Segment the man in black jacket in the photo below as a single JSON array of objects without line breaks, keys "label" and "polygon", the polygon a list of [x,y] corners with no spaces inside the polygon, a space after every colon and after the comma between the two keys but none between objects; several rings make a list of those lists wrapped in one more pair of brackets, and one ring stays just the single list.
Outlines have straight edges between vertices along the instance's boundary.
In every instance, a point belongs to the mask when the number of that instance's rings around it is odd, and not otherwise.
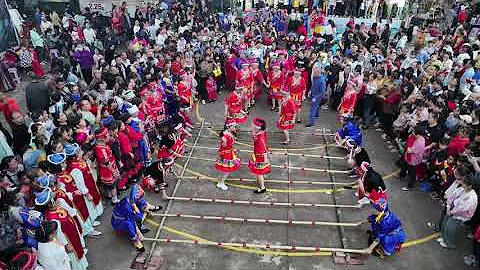
[{"label": "man in black jacket", "polygon": [[25,92],[26,104],[29,112],[32,113],[36,111],[47,110],[50,106],[50,100],[48,88],[44,82],[40,81],[34,79],[34,80],[25,86]]}]

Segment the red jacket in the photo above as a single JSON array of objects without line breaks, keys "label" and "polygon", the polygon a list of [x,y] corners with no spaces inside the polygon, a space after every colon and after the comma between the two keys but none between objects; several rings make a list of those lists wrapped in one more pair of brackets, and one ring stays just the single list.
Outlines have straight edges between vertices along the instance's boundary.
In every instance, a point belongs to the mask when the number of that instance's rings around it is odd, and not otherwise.
[{"label": "red jacket", "polygon": [[118,134],[118,139],[120,147],[120,152],[121,150],[122,155],[127,155],[131,153],[132,153],[132,149],[127,131],[126,130],[124,131],[119,131]]},{"label": "red jacket", "polygon": [[453,137],[450,142],[447,149],[449,155],[457,155],[462,153],[465,151],[465,147],[470,141],[470,139],[466,137],[461,137],[460,135],[456,135],[458,136]]}]

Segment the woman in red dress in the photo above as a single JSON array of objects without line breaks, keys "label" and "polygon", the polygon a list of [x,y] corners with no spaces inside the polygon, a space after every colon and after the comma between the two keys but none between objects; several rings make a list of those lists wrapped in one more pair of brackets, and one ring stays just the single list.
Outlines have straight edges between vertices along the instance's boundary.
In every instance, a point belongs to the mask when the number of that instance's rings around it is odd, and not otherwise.
[{"label": "woman in red dress", "polygon": [[98,177],[103,186],[105,187],[107,195],[111,200],[113,204],[117,203],[119,201],[117,195],[116,185],[120,179],[120,173],[117,167],[116,162],[110,147],[107,143],[110,139],[110,135],[106,127],[96,131],[96,144],[94,148],[94,151],[97,163]]},{"label": "woman in red dress", "polygon": [[246,122],[247,120],[247,114],[243,111],[244,105],[244,100],[243,100],[241,95],[242,87],[235,87],[235,91],[230,94],[229,95],[225,101],[225,110],[226,122],[227,122],[231,119],[237,123],[238,124],[242,124]]},{"label": "woman in red dress", "polygon": [[271,110],[275,110],[277,104],[278,106],[282,98],[282,96],[280,92],[282,90],[284,83],[285,79],[285,75],[281,70],[280,64],[276,64],[272,66],[272,70],[268,77],[268,80],[270,88],[270,94],[272,101],[272,106]]},{"label": "woman in red dress", "polygon": [[254,99],[259,98],[262,92],[262,85],[268,88],[268,86],[263,75],[261,70],[259,68],[259,63],[256,61],[252,63],[251,68],[252,66],[252,71],[254,78],[254,87],[251,100],[252,100],[252,105],[254,105],[256,101]]},{"label": "woman in red dress", "polygon": [[271,166],[269,162],[268,155],[269,152],[267,140],[266,125],[266,121],[260,118],[254,118],[252,127],[253,141],[253,153],[249,162],[248,167],[251,173],[256,174],[257,182],[259,189],[253,192],[257,194],[265,193],[266,189],[264,183],[264,175],[271,172]]},{"label": "woman in red dress", "polygon": [[283,98],[280,105],[279,115],[279,119],[277,123],[277,127],[283,131],[285,135],[285,141],[281,144],[286,144],[290,143],[289,130],[293,129],[294,127],[297,111],[297,106],[296,101],[292,99],[290,93],[282,91]]},{"label": "woman in red dress", "polygon": [[346,115],[353,116],[357,100],[357,96],[361,89],[363,82],[362,74],[362,69],[360,65],[357,65],[352,72],[348,78],[346,87],[345,91],[338,108],[339,115]]},{"label": "woman in red dress", "polygon": [[[292,99],[297,103],[298,109],[300,108],[305,98],[306,88],[306,82],[303,76],[302,75],[303,69],[301,68],[296,68],[294,71],[293,76],[288,79],[286,86],[290,93]],[[300,118],[297,113],[296,123],[297,122],[298,123],[302,122]]]},{"label": "woman in red dress", "polygon": [[254,81],[253,75],[250,69],[250,65],[248,61],[244,61],[241,66],[241,69],[237,71],[235,83],[236,87],[242,87],[242,98],[244,101],[244,110],[247,112],[250,107],[250,101],[251,93]]},{"label": "woman in red dress", "polygon": [[228,120],[227,119],[226,128],[224,131],[220,133],[220,138],[218,154],[218,158],[215,165],[216,170],[219,172],[225,173],[221,180],[217,183],[216,187],[226,191],[229,187],[225,185],[225,181],[230,173],[236,171],[240,168],[241,164],[241,158],[237,155],[237,151],[234,147],[235,141],[235,131],[237,127],[237,123],[232,119]]}]

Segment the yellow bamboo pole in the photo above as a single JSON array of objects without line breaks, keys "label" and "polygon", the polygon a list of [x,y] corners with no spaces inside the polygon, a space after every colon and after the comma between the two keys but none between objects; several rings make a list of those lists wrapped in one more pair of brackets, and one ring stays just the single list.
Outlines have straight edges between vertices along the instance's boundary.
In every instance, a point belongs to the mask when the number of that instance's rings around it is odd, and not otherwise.
[{"label": "yellow bamboo pole", "polygon": [[363,206],[359,204],[355,205],[336,205],[332,204],[304,203],[277,202],[257,201],[236,200],[230,199],[205,198],[185,197],[169,197],[166,199],[170,200],[192,202],[216,203],[223,204],[227,204],[250,205],[270,206],[293,207],[310,207],[333,208],[342,208],[359,209]]},{"label": "yellow bamboo pole", "polygon": [[254,223],[277,224],[285,224],[290,226],[295,225],[301,225],[324,226],[330,226],[353,227],[357,227],[361,225],[364,221],[353,222],[355,223],[339,222],[317,221],[307,221],[287,220],[269,219],[247,218],[220,216],[199,215],[183,214],[180,213],[174,214],[151,213],[152,216],[165,217],[190,218],[189,219],[213,220],[220,221],[230,221],[248,223]]}]

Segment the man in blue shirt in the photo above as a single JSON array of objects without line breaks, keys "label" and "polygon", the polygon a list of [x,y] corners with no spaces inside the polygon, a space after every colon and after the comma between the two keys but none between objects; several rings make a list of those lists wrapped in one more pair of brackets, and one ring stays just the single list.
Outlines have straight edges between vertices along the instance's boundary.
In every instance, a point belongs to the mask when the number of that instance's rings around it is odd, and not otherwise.
[{"label": "man in blue shirt", "polygon": [[312,84],[309,94],[312,100],[310,110],[309,121],[306,127],[310,127],[314,126],[316,117],[319,111],[320,104],[326,92],[326,78],[323,67],[318,69],[313,69],[313,73]]}]

